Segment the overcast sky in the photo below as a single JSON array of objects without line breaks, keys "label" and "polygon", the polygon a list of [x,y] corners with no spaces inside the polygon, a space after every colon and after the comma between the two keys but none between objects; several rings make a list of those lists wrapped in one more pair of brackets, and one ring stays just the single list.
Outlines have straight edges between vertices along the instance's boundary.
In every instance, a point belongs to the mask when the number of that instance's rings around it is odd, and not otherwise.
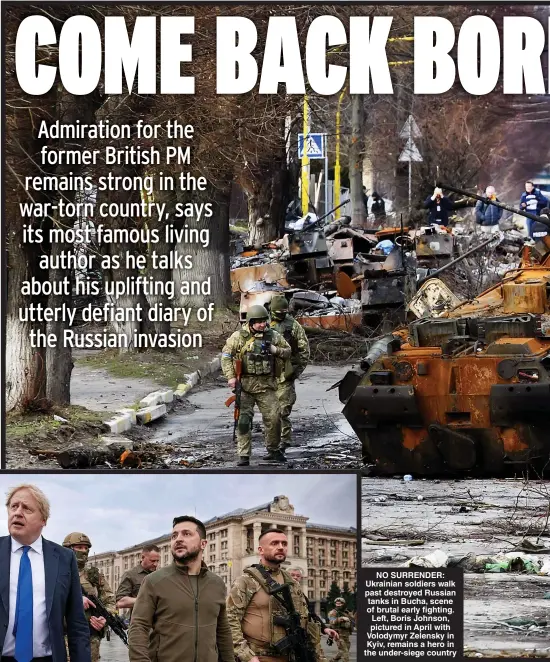
[{"label": "overcast sky", "polygon": [[[195,516],[203,521],[239,508],[250,508],[272,501],[274,496],[287,495],[296,513],[308,517],[310,522],[347,527],[356,527],[356,475],[323,474],[209,475],[139,474],[94,474],[68,475],[60,472],[56,475],[0,475],[0,489],[3,499],[8,489],[22,483],[32,483],[44,491],[51,503],[51,516],[43,532],[44,537],[61,544],[65,535],[73,531],[84,532],[92,539],[92,553],[121,549],[170,532],[173,517],[186,514]],[[0,535],[7,535],[7,511],[3,506],[0,510]]]}]

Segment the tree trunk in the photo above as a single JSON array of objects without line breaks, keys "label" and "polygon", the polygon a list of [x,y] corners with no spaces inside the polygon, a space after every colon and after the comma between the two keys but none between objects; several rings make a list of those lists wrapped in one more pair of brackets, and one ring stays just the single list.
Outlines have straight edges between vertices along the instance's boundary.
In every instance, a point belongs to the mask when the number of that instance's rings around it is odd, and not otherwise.
[{"label": "tree trunk", "polygon": [[[55,346],[46,348],[46,397],[54,403],[63,405],[70,403],[70,383],[72,370],[74,366],[72,358],[72,347],[64,345],[63,340],[64,331],[68,325],[65,321],[59,320],[46,323],[46,332],[55,334],[58,340]],[[71,295],[61,295],[51,294],[48,299],[48,307],[53,308],[61,308],[64,303],[70,307],[72,299]],[[71,270],[65,269],[49,269],[49,282],[60,282],[65,278],[71,280]],[[73,252],[74,247],[66,243],[56,242],[51,245],[51,255],[54,259],[63,253],[68,254]]]},{"label": "tree trunk", "polygon": [[[158,230],[160,241],[150,245],[148,259],[147,275],[153,277],[156,282],[161,282],[165,284],[172,280],[172,271],[170,268],[162,269],[158,268],[154,270],[152,252],[156,254],[158,262],[159,256],[166,257],[170,256],[173,249],[173,243],[170,243],[165,240],[165,227],[166,221],[160,221],[157,215],[150,219],[150,227]],[[158,305],[159,311],[166,310],[172,308],[177,300],[177,295],[175,291],[173,299],[169,299],[165,287],[164,292],[157,294],[151,294],[146,297],[151,309]],[[155,190],[154,196],[156,202],[167,204],[166,210],[169,214],[170,219],[175,218],[175,205],[177,201],[176,193],[171,191],[159,191]],[[156,334],[170,334],[171,330],[171,324],[170,320],[161,319],[151,322],[154,328]]]},{"label": "tree trunk", "polygon": [[363,136],[364,114],[364,99],[363,95],[351,95],[352,103],[352,115],[351,142],[349,150],[349,164],[350,196],[352,211],[352,217],[351,226],[355,228],[365,228],[367,219],[363,199],[363,184],[362,180],[363,160]]},{"label": "tree trunk", "polygon": [[[191,271],[182,269],[174,269],[173,276],[176,292],[176,306],[206,306],[210,301],[218,307],[223,307],[227,305],[231,297],[229,251],[229,207],[231,186],[229,180],[216,186],[209,186],[203,197],[213,202],[213,217],[197,222],[190,218],[185,222],[191,228],[210,228],[209,245],[205,247],[200,243],[187,244],[183,243],[177,244],[176,249],[179,255],[192,255],[193,261],[193,267]],[[209,282],[209,293],[187,295],[180,291],[187,281],[195,281],[199,283]],[[193,195],[193,201],[200,202],[198,195]]]},{"label": "tree trunk", "polygon": [[[139,304],[141,308],[141,320],[135,320],[129,319],[124,321],[111,323],[112,330],[118,334],[125,334],[127,347],[123,345],[118,348],[119,354],[135,351],[133,340],[134,332],[154,333],[154,328],[148,317],[149,304],[144,294],[135,294],[128,292],[118,296],[110,295],[106,294],[107,301],[113,303],[115,307],[125,309],[136,309]],[[119,256],[120,266],[116,269],[104,269],[106,287],[109,283],[128,282],[139,275],[138,270],[126,264],[127,255],[136,253],[136,244],[116,244],[112,243],[107,246],[107,253],[112,256]],[[145,352],[147,347],[138,349]]]},{"label": "tree trunk", "polygon": [[7,304],[6,329],[6,410],[25,409],[34,403],[39,406],[41,400],[45,399],[46,375],[45,348],[32,347],[30,335],[32,330],[45,332],[45,323],[20,321],[20,309],[26,309],[30,303],[46,305],[46,298],[42,295],[30,297],[22,296],[21,291],[22,281],[29,280],[34,276],[40,283],[44,278],[44,274],[38,267],[38,259],[42,251],[41,244],[23,243],[22,229],[8,234],[8,267],[7,290],[9,294]]}]

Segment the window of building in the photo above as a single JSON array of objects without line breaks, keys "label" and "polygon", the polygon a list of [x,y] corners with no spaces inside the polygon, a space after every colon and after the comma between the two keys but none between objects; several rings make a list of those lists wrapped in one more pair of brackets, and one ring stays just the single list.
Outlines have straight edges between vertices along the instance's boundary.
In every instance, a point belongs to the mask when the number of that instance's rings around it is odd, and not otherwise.
[{"label": "window of building", "polygon": [[325,591],[321,591],[320,594],[320,598],[326,598],[326,593]]},{"label": "window of building", "polygon": [[223,541],[225,542],[221,542],[221,549],[224,550],[222,549],[227,549],[228,543],[227,541]]},{"label": "window of building", "polygon": [[128,570],[128,560],[127,556],[124,560],[124,569],[127,570]]},{"label": "window of building", "polygon": [[295,546],[294,549],[294,556],[298,556],[300,555],[300,551],[299,546]]},{"label": "window of building", "polygon": [[224,529],[220,531],[220,537],[223,538],[227,538],[228,534],[228,529]]},{"label": "window of building", "polygon": [[319,585],[320,585],[321,588],[324,588],[326,583],[324,582],[326,581],[321,580]]},{"label": "window of building", "polygon": [[343,567],[344,568],[348,568],[348,563],[349,562],[345,561],[342,563]]},{"label": "window of building", "polygon": [[314,581],[311,579],[309,579],[308,582],[308,587],[313,587],[314,585]]},{"label": "window of building", "polygon": [[336,556],[336,550],[331,550],[331,558],[335,558]]},{"label": "window of building", "polygon": [[336,567],[337,563],[336,561],[331,561],[331,567]]},{"label": "window of building", "polygon": [[131,568],[135,567],[135,558],[133,557],[131,557],[130,562],[130,566]]},{"label": "window of building", "polygon": [[299,535],[294,535],[294,545],[299,547],[300,539]]},{"label": "window of building", "polygon": [[315,578],[316,574],[316,570],[315,569],[311,569],[309,572],[310,577]]},{"label": "window of building", "polygon": [[347,542],[349,541],[343,541],[342,544],[344,548],[348,548],[349,543]]},{"label": "window of building", "polygon": [[331,548],[335,548],[336,546],[336,542],[335,540],[331,540],[330,543]]},{"label": "window of building", "polygon": [[343,559],[347,559],[348,557],[348,551],[343,551],[342,554]]},{"label": "window of building", "polygon": [[164,557],[164,565],[167,565],[168,563],[168,554],[165,554]]},{"label": "window of building", "polygon": [[311,600],[315,599],[314,598],[314,591],[308,591],[308,598]]},{"label": "window of building", "polygon": [[345,572],[343,573],[344,581],[349,580],[350,574],[349,572]]}]

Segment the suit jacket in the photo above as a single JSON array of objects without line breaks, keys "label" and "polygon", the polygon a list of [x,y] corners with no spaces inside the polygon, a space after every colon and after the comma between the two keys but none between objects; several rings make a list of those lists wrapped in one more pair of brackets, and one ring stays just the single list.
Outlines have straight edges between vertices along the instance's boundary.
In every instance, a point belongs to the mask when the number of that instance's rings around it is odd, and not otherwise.
[{"label": "suit jacket", "polygon": [[[45,571],[45,585],[47,618],[53,662],[66,662],[67,658],[64,637],[66,625],[70,658],[71,662],[91,662],[89,625],[85,617],[79,575],[75,556],[73,551],[43,538],[43,551]],[[11,536],[0,537],[0,654],[3,647],[8,626],[9,612]]]}]

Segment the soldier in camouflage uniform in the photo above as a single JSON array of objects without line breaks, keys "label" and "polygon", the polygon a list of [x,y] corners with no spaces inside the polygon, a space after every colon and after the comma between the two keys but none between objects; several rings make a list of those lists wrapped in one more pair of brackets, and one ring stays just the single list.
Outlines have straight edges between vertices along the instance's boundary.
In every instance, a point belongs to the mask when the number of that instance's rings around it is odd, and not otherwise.
[{"label": "soldier in camouflage uniform", "polygon": [[238,466],[248,466],[251,452],[251,435],[254,407],[256,403],[263,417],[265,441],[268,452],[264,459],[277,462],[284,462],[285,458],[281,443],[281,423],[279,402],[277,396],[277,380],[284,371],[284,361],[290,358],[291,348],[281,334],[269,328],[269,314],[263,306],[254,305],[248,310],[246,323],[228,339],[222,350],[221,367],[230,388],[234,388],[236,383],[235,360],[242,359],[242,386],[240,412],[237,428],[237,450],[239,457]]},{"label": "soldier in camouflage uniform", "polygon": [[[319,616],[315,612],[304,592],[304,597],[309,615],[309,622],[308,627],[314,641],[317,657],[320,662],[326,662],[326,657],[321,645],[321,634],[325,634],[327,638],[338,642],[339,634],[334,630],[327,627]],[[301,586],[303,578],[303,574],[301,568],[296,567],[287,569],[292,578]]]},{"label": "soldier in camouflage uniform", "polygon": [[271,580],[279,584],[290,584],[294,607],[301,617],[301,627],[307,631],[313,657],[320,662],[314,635],[308,626],[309,616],[305,597],[300,587],[286,571],[282,570],[280,566],[286,559],[288,548],[288,541],[284,532],[278,529],[270,529],[260,536],[259,547],[260,564],[246,568],[243,575],[234,582],[227,599],[227,614],[232,635],[235,655],[238,662],[284,662],[289,659],[288,654],[282,654],[275,648],[276,644],[287,636],[285,628],[274,623],[274,616],[288,617],[288,613],[276,598],[268,594],[269,584],[265,577],[266,572]]},{"label": "soldier in camouflage uniform", "polygon": [[111,613],[116,614],[115,597],[103,574],[95,567],[89,568],[85,567],[88,559],[89,551],[92,545],[90,539],[83,533],[74,532],[67,535],[62,546],[72,549],[76,556],[81,585],[92,600],[83,597],[85,614],[90,626],[90,636],[91,662],[97,662],[100,658],[100,643],[105,634],[105,628],[106,622],[104,618],[92,615],[94,607],[93,598],[99,596],[105,606]]},{"label": "soldier in camouflage uniform", "polygon": [[340,637],[337,643],[338,649],[338,653],[332,658],[331,662],[338,660],[342,660],[342,662],[349,662],[350,636],[353,630],[354,623],[351,612],[345,609],[345,600],[342,598],[336,598],[334,602],[336,608],[329,612],[328,616],[330,625],[339,633]]},{"label": "soldier in camouflage uniform", "polygon": [[277,392],[281,409],[281,445],[285,448],[291,446],[291,423],[289,418],[296,399],[295,381],[304,371],[309,361],[310,355],[309,345],[305,331],[301,325],[288,314],[288,300],[283,296],[273,296],[270,306],[271,318],[271,327],[282,335],[291,347],[291,358],[279,380]]}]

